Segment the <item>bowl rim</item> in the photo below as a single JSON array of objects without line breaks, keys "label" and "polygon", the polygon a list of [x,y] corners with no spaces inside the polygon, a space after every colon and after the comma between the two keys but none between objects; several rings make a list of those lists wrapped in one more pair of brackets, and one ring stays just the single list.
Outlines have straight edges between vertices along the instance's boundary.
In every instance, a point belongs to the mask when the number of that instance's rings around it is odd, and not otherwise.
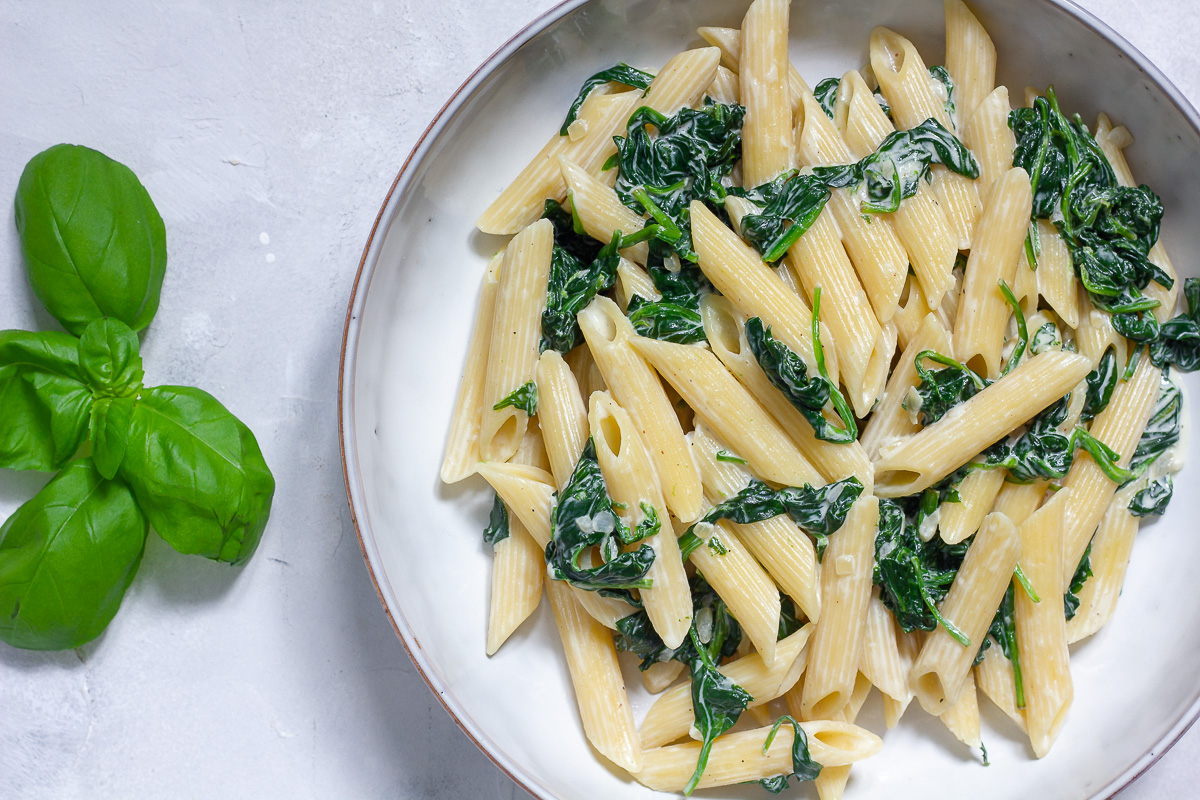
[{"label": "bowl rim", "polygon": [[[544,800],[556,800],[556,796],[499,748],[477,726],[430,668],[412,631],[381,575],[383,570],[373,532],[366,521],[362,481],[358,469],[353,400],[362,312],[384,237],[379,235],[382,222],[392,217],[411,180],[414,168],[423,160],[433,140],[437,138],[483,82],[523,45],[570,13],[594,0],[562,0],[529,22],[480,63],[454,91],[416,141],[389,188],[372,225],[354,277],[345,320],[339,361],[337,413],[341,462],[351,519],[375,591],[389,622],[423,680],[453,720],[493,764],[525,791]],[[1168,77],[1123,35],[1072,0],[1034,0],[1063,11],[1128,57],[1164,93],[1200,137],[1200,114]],[[1092,795],[1090,800],[1110,800],[1148,771],[1200,719],[1200,698],[1196,699],[1153,746],[1115,778]]]}]

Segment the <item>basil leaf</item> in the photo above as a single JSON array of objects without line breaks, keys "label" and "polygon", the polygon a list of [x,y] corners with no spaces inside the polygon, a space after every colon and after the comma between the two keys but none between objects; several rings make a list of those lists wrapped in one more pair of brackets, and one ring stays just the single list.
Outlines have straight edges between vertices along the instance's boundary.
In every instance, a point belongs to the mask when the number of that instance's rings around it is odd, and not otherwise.
[{"label": "basil leaf", "polygon": [[143,385],[144,374],[137,335],[124,322],[110,317],[90,323],[79,340],[79,358],[80,366],[95,396],[127,397],[136,395]]},{"label": "basil leaf", "polygon": [[125,456],[128,445],[133,415],[137,402],[135,398],[129,397],[110,398],[106,397],[97,400],[92,406],[89,429],[96,469],[107,479],[113,479],[118,473]]},{"label": "basil leaf", "polygon": [[69,334],[54,332],[33,333],[13,330],[0,332],[0,429],[0,467],[49,471],[62,467],[73,457],[83,443],[87,433],[92,397],[79,364],[79,342]]},{"label": "basil leaf", "polygon": [[88,458],[72,462],[0,527],[0,640],[19,648],[42,650],[75,648],[99,636],[116,612],[140,564],[149,525],[124,482],[104,480]]},{"label": "basil leaf", "polygon": [[92,149],[61,143],[34,156],[24,169],[18,185],[15,204],[16,222],[30,283],[37,298],[70,333],[80,335],[89,323],[104,317],[116,317],[136,331],[147,326],[157,311],[167,256],[164,224],[147,191],[129,168]]},{"label": "basil leaf", "polygon": [[127,448],[119,473],[129,483],[140,506],[161,537],[180,552],[238,564],[248,561],[258,544],[269,515],[275,483],[252,432],[210,394],[192,387],[164,386],[144,390],[133,412]]}]

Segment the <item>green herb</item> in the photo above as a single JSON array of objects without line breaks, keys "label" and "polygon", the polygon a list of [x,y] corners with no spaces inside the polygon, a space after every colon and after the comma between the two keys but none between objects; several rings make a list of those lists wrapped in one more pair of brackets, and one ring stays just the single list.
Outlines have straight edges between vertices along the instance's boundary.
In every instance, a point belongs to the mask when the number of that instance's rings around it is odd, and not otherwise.
[{"label": "green herb", "polygon": [[744,465],[748,464],[745,460],[723,449],[717,451],[715,458],[719,462],[734,463]]},{"label": "green herb", "polygon": [[661,521],[655,507],[646,501],[641,501],[639,506],[643,516],[642,520],[633,527],[628,537],[623,539],[624,544],[631,544],[657,534],[661,529]]},{"label": "green herb", "polygon": [[610,288],[615,281],[617,268],[620,258],[618,249],[623,243],[619,232],[615,233],[610,243],[601,248],[595,240],[574,231],[572,215],[554,200],[547,200],[543,217],[552,221],[555,229],[555,238],[547,287],[547,301],[541,317],[541,329],[540,352],[550,349],[565,353],[582,343],[583,337],[577,323],[577,315],[597,294]]},{"label": "green herb", "polygon": [[936,65],[929,68],[929,72],[934,81],[940,84],[945,94],[945,99],[943,103],[944,110],[948,118],[953,119],[955,112],[955,103],[953,97],[955,86],[954,82],[945,67],[941,65]]},{"label": "green herb", "polygon": [[1169,289],[1174,281],[1148,259],[1149,249],[1157,242],[1163,209],[1160,200],[1147,186],[1121,187],[1106,157],[1077,114],[1073,120],[1062,114],[1052,87],[1030,107],[1012,110],[1008,121],[1017,140],[1012,165],[1024,168],[1030,177],[1033,193],[1032,218],[1053,220],[1071,254],[1073,264],[1094,305],[1112,313],[1114,329],[1137,342],[1151,342],[1159,337],[1159,325],[1150,312],[1159,302],[1143,293],[1152,280]]},{"label": "green herb", "polygon": [[1080,604],[1079,594],[1087,580],[1094,575],[1091,564],[1090,555],[1093,541],[1090,541],[1083,554],[1064,595],[1064,608],[1066,619],[1071,620],[1076,615]]},{"label": "green herb", "polygon": [[691,675],[691,694],[696,730],[700,733],[702,744],[694,773],[684,788],[684,794],[689,795],[694,791],[706,768],[709,755],[715,739],[734,725],[753,698],[748,692],[719,671],[711,650],[720,650],[720,642],[715,638],[706,644],[700,640],[695,624],[688,633],[698,654],[689,664]]},{"label": "green herb", "polygon": [[1118,380],[1119,374],[1116,363],[1115,351],[1113,347],[1109,347],[1100,358],[1096,367],[1086,376],[1086,395],[1081,417],[1084,421],[1092,419],[1107,407],[1110,401]]},{"label": "green herb", "polygon": [[1014,570],[1014,576],[1025,592],[1034,603],[1040,603],[1041,599],[1037,592],[1028,579],[1019,563]]},{"label": "green herb", "polygon": [[[715,649],[710,648],[716,662],[735,654],[742,639],[742,630],[722,600],[700,574],[696,573],[689,580],[693,611],[693,627],[701,624],[710,645],[719,642]],[[654,629],[647,614],[643,610],[617,620],[616,649],[633,653],[641,659],[639,669],[644,671],[654,664],[674,660],[688,665],[699,656],[691,637],[685,638],[678,648],[667,648]]]},{"label": "green herb", "polygon": [[1167,511],[1167,504],[1171,502],[1171,497],[1175,492],[1175,484],[1170,475],[1164,475],[1160,478],[1156,478],[1149,483],[1129,501],[1129,513],[1136,517],[1162,516]]},{"label": "green herb", "polygon": [[979,176],[979,166],[964,144],[932,117],[914,128],[889,134],[874,153],[853,164],[815,167],[812,172],[832,188],[849,188],[863,193],[862,212],[889,213],[897,210],[902,200],[915,195],[922,180],[930,180],[932,164],[940,164],[957,173],[973,179]]},{"label": "green herb", "polygon": [[690,529],[683,536],[679,537],[678,543],[682,560],[686,562],[692,553],[698,548],[704,544],[704,540],[701,538]]},{"label": "green herb", "polygon": [[781,594],[781,611],[777,639],[782,640],[796,632],[803,626],[794,603],[786,594]]},{"label": "green herb", "polygon": [[75,648],[97,637],[115,615],[141,561],[149,526],[128,488],[121,480],[106,480],[87,458],[72,462],[0,526],[0,640],[17,647],[42,650]]},{"label": "green herb", "polygon": [[919,534],[920,523],[915,519],[922,505],[930,505],[925,497],[932,497],[936,509],[937,494],[895,500],[881,499],[879,503],[879,527],[875,542],[875,564],[872,581],[881,588],[880,599],[892,612],[901,628],[906,631],[919,630],[932,631],[940,624],[957,642],[968,647],[970,642],[963,632],[942,616],[938,607],[949,591],[965,556],[969,542],[949,546],[936,536],[924,543]]},{"label": "green herb", "polygon": [[840,78],[832,77],[821,81],[814,87],[813,92],[814,96],[829,119],[834,119],[834,108],[840,83]]},{"label": "green herb", "polygon": [[538,401],[537,385],[535,381],[530,380],[493,405],[492,410],[499,410],[509,407],[514,407],[525,412],[529,416],[533,416],[537,413]]},{"label": "green herb", "polygon": [[1162,324],[1159,334],[1159,338],[1150,345],[1151,362],[1160,367],[1170,364],[1183,371],[1192,371],[1200,367],[1200,280],[1193,278],[1186,278],[1184,285],[1184,293],[1188,310]]},{"label": "green herb", "polygon": [[149,324],[157,311],[167,256],[164,224],[147,191],[129,168],[90,148],[61,143],[38,154],[27,163],[17,187],[15,206],[16,222],[32,290],[45,307],[69,332],[79,336],[88,324],[105,317],[115,317],[137,331]]},{"label": "green herb", "polygon": [[128,434],[128,447],[120,466],[120,475],[131,487],[139,505],[159,535],[179,552],[237,564],[246,562],[257,547],[270,512],[275,483],[252,432],[209,393],[192,387],[164,386],[143,390],[133,411]]},{"label": "green herb", "polygon": [[[922,426],[928,426],[938,421],[952,408],[966,401],[992,383],[964,364],[932,350],[923,350],[916,354],[914,364],[918,377],[918,383],[901,404],[908,410],[917,411]],[[941,365],[943,369],[935,371],[925,365],[926,360]],[[916,404],[911,398],[916,395]]]},{"label": "green herb", "polygon": [[719,556],[723,556],[727,554],[728,550],[715,533],[708,538],[708,546],[713,555]]},{"label": "green herb", "polygon": [[659,262],[649,264],[648,271],[661,297],[658,301],[650,301],[640,295],[633,295],[625,312],[638,335],[681,344],[688,344],[706,341],[700,310],[700,300],[703,295],[712,291],[711,285],[698,268],[687,263],[677,272],[670,271]]},{"label": "green herb", "polygon": [[[745,327],[749,347],[759,365],[772,383],[806,419],[812,427],[816,438],[837,443],[850,443],[857,439],[858,429],[854,414],[825,369],[823,351],[819,336],[820,287],[814,295],[813,319],[813,343],[819,373],[810,378],[806,363],[785,344],[774,338],[769,327],[765,327],[761,319],[755,316],[747,320]],[[842,427],[835,426],[824,416],[823,409],[830,402],[842,422]]]},{"label": "green herb", "polygon": [[[822,765],[815,761],[810,754],[806,733],[798,722],[789,715],[784,715],[775,722],[768,735],[762,749],[763,755],[767,753],[780,727],[786,722],[792,725],[794,736],[792,750],[792,771],[791,776],[802,782],[816,780],[823,769]],[[774,794],[778,794],[788,787],[788,775],[783,775],[760,781],[761,786]]]},{"label": "green herb", "polygon": [[494,547],[499,543],[510,536],[510,527],[508,511],[500,497],[496,494],[489,517],[489,521],[483,532],[483,542]]},{"label": "green herb", "polygon": [[[675,254],[685,261],[695,262],[698,258],[692,250],[689,205],[694,200],[701,200],[718,207],[726,194],[723,182],[741,156],[741,129],[746,110],[740,105],[714,104],[708,97],[698,110],[685,107],[670,118],[648,107],[639,108],[629,119],[625,137],[615,137],[618,151],[604,168],[619,167],[615,189],[622,202],[633,210],[650,215],[657,227],[653,238],[649,240],[651,254],[660,258]],[[648,128],[654,128],[657,133],[651,138]]]},{"label": "green herb", "polygon": [[576,120],[579,111],[589,94],[597,87],[605,83],[612,82],[635,88],[644,90],[648,88],[654,76],[649,73],[634,68],[620,61],[614,66],[596,73],[585,80],[578,94],[569,108],[568,112],[559,132],[560,136],[567,136],[570,125]]},{"label": "green herb", "polygon": [[763,262],[773,263],[782,258],[788,250],[813,224],[825,206],[831,194],[829,187],[820,179],[813,175],[799,175],[793,171],[785,173],[771,181],[743,194],[747,199],[759,206],[760,212],[746,214],[741,221],[742,237],[761,252]]},{"label": "green herb", "polygon": [[[594,441],[590,437],[569,481],[554,497],[555,504],[551,514],[552,537],[546,548],[545,555],[550,576],[557,580],[564,580],[584,590],[649,588],[652,582],[646,577],[655,557],[654,549],[645,543],[635,550],[620,553],[619,544],[633,542],[633,534],[613,511],[611,499],[597,461]],[[598,546],[605,562],[591,569],[581,566],[580,561],[585,551]]]},{"label": "green herb", "polygon": [[79,361],[79,341],[68,334],[55,332],[32,333],[12,330],[0,332],[0,407],[5,410],[0,416],[0,467],[16,469],[52,470],[63,467],[79,449],[87,435],[93,398]]}]

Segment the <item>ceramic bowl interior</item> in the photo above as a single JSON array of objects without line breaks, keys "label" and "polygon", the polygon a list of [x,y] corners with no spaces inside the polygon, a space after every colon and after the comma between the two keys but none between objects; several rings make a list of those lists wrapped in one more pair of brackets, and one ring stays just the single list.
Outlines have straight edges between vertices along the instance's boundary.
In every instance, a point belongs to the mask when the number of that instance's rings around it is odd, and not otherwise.
[{"label": "ceramic bowl interior", "polygon": [[[384,604],[420,670],[464,729],[504,769],[539,797],[621,800],[651,797],[652,793],[602,763],[590,750],[580,729],[559,642],[546,603],[491,660],[484,653],[490,558],[479,537],[492,497],[481,478],[445,488],[437,476],[485,262],[503,241],[474,231],[474,219],[552,134],[584,77],[619,60],[654,70],[678,50],[701,44],[694,30],[701,25],[738,25],[746,3],[726,0],[594,0],[566,4],[537,21],[482,67],[455,96],[414,151],[386,202],[366,251],[348,316],[341,390],[342,429],[348,490],[366,556]],[[984,738],[993,764],[988,768],[915,707],[886,738],[883,753],[854,769],[847,797],[1004,799],[1107,797],[1158,757],[1194,718],[1200,690],[1200,604],[1194,600],[1194,565],[1200,561],[1200,541],[1191,528],[1200,511],[1200,496],[1185,490],[1200,466],[1195,446],[1167,518],[1143,526],[1117,616],[1102,633],[1074,649],[1075,703],[1051,756],[1037,762],[1004,718],[986,710]],[[1137,137],[1128,155],[1135,174],[1160,193],[1168,210],[1162,234],[1178,268],[1187,275],[1200,251],[1200,227],[1187,223],[1200,212],[1200,185],[1191,169],[1200,146],[1195,113],[1172,86],[1123,40],[1073,7],[1046,0],[976,0],[972,3],[999,51],[999,79],[1019,99],[1024,86],[1054,84],[1064,106],[1092,122],[1102,109]],[[885,24],[914,39],[929,64],[941,63],[944,50],[941,0],[795,0],[790,24],[792,60],[810,83],[865,63],[871,26]],[[712,797],[762,797],[757,786],[707,792]],[[859,721],[882,733],[882,711],[869,703]],[[649,704],[632,672],[628,680],[638,716]]]}]

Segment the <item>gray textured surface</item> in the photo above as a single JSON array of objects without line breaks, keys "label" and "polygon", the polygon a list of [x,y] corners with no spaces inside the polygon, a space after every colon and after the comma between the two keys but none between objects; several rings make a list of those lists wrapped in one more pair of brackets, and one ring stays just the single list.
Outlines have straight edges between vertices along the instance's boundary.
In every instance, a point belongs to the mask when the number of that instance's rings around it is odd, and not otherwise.
[{"label": "gray textured surface", "polygon": [[[171,260],[161,310],[144,343],[148,382],[197,384],[214,393],[255,430],[279,481],[275,510],[259,554],[241,571],[178,555],[155,539],[117,620],[99,641],[69,654],[33,654],[0,647],[0,797],[524,797],[461,733],[416,673],[375,599],[346,509],[336,435],[336,370],[345,306],[363,243],[396,170],[434,113],[475,66],[552,1],[546,0],[456,0],[437,7],[414,0],[369,3],[127,2],[107,11],[90,4],[16,2],[0,1],[0,198],[5,209],[26,159],[58,140],[93,145],[131,166],[149,188],[167,224]],[[1200,16],[1186,3],[1089,0],[1083,4],[1141,48],[1192,100],[1200,102]],[[24,283],[14,229],[0,224],[0,328],[49,327]],[[1200,733],[1192,733],[1122,797],[1131,800],[1193,797]],[[0,473],[0,517],[8,514],[45,479]]]}]

